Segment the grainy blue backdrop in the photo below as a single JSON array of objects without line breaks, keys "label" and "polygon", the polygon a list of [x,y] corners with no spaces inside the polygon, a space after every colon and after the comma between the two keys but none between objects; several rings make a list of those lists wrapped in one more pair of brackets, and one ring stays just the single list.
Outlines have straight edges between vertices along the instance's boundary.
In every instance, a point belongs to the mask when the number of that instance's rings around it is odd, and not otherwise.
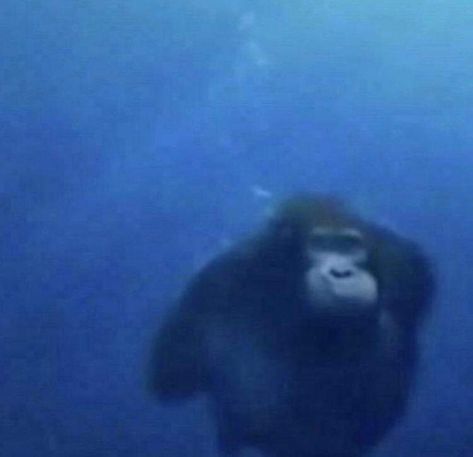
[{"label": "grainy blue backdrop", "polygon": [[407,416],[374,455],[378,457],[471,457],[473,453],[473,229],[473,3],[469,0],[83,0],[1,0],[0,11],[0,455],[7,457],[215,457],[214,427],[201,399],[175,408],[161,408],[144,390],[144,365],[151,336],[188,277],[211,256],[258,226],[271,203],[297,190],[333,191],[353,202],[358,210],[419,241],[434,258],[440,283],[435,310],[422,335],[423,356],[419,379]]}]

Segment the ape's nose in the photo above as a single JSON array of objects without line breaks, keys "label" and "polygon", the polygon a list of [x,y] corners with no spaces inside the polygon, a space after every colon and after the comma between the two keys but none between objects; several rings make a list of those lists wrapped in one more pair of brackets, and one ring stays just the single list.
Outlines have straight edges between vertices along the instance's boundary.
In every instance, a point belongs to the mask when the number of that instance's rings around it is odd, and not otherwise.
[{"label": "ape's nose", "polygon": [[353,274],[353,270],[348,268],[337,268],[333,267],[329,270],[329,274],[333,277],[337,279],[343,279],[350,278]]}]

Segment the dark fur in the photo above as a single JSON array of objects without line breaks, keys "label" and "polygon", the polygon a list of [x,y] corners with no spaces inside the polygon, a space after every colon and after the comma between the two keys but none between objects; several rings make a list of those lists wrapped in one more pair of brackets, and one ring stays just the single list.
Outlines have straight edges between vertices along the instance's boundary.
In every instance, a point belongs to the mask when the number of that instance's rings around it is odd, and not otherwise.
[{"label": "dark fur", "polygon": [[[180,399],[200,391],[209,394],[217,419],[222,450],[235,456],[242,446],[255,446],[271,457],[355,457],[376,444],[403,414],[417,361],[416,331],[428,308],[433,285],[428,264],[416,246],[389,231],[366,222],[346,209],[339,201],[303,195],[285,203],[261,235],[236,247],[212,262],[191,281],[178,306],[168,318],[158,336],[152,366],[152,386],[162,399]],[[339,323],[313,317],[301,294],[302,278],[305,269],[303,253],[310,228],[320,225],[357,227],[365,236],[368,242],[370,269],[379,281],[381,305],[385,318]]]}]

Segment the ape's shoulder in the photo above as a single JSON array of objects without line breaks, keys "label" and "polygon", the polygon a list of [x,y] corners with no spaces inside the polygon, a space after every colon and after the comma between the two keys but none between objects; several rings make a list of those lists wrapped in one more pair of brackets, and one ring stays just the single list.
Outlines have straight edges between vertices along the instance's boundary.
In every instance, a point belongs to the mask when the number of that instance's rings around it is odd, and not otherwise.
[{"label": "ape's shoulder", "polygon": [[232,298],[236,296],[241,290],[242,284],[252,280],[252,262],[255,255],[253,247],[251,243],[245,241],[236,245],[212,259],[198,271],[193,275],[181,298],[181,306],[190,306],[195,309],[199,308],[203,312],[206,310],[211,311],[223,307],[227,304],[235,302]]}]

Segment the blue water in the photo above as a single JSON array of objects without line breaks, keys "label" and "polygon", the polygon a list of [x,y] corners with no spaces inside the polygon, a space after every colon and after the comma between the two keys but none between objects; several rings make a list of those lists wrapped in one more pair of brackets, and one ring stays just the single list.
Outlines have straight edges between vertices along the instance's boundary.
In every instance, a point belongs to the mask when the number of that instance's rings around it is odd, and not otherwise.
[{"label": "blue water", "polygon": [[338,193],[363,213],[420,242],[435,261],[439,283],[434,313],[422,331],[422,361],[418,382],[406,417],[373,455],[377,457],[460,457],[473,456],[473,267],[473,3],[469,0],[276,0],[110,0],[1,0],[0,15],[0,455],[8,457],[112,457],[215,457],[215,426],[201,398],[176,408],[159,406],[144,390],[144,364],[151,337],[189,276],[209,258],[260,225],[273,202],[299,189]]}]

